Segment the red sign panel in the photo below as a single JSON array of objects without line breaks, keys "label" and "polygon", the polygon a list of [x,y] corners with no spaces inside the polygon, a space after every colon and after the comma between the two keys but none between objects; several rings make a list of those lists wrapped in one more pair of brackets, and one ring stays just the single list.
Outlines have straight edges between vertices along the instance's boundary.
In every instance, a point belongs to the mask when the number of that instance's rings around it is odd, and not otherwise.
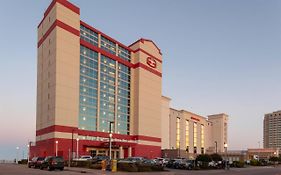
[{"label": "red sign panel", "polygon": [[190,118],[199,122],[200,120],[200,119],[193,117]]},{"label": "red sign panel", "polygon": [[157,63],[155,59],[151,57],[147,57],[147,63],[150,67],[155,68],[157,67]]}]

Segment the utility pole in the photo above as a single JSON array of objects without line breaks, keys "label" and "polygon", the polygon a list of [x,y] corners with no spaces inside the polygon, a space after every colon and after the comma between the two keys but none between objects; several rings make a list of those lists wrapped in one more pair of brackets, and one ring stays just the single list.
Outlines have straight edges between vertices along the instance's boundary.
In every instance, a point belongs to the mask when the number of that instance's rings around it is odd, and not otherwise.
[{"label": "utility pole", "polygon": [[217,141],[215,141],[215,150],[217,154]]},{"label": "utility pole", "polygon": [[109,123],[109,157],[111,161],[112,154],[111,154],[112,140],[112,124],[115,122],[111,121]]}]

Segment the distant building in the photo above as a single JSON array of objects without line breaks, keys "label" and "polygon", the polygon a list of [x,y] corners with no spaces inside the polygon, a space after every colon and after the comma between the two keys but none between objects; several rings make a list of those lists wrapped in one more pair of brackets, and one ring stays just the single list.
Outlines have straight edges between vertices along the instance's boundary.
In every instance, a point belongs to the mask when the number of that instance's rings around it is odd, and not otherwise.
[{"label": "distant building", "polygon": [[208,116],[207,118],[193,113],[185,110],[179,110],[171,108],[169,104],[171,99],[166,97],[162,97],[162,148],[162,152],[163,156],[170,157],[180,157],[195,158],[198,154],[211,153],[216,153],[214,152],[222,153],[226,151],[227,147],[227,135],[228,115],[224,114],[220,114],[212,115]]},{"label": "distant building", "polygon": [[264,138],[264,148],[281,148],[281,111],[276,111],[276,112],[265,114],[264,121],[264,135],[263,140]]},{"label": "distant building", "polygon": [[265,148],[263,149],[248,149],[247,154],[247,159],[249,160],[256,159],[260,159],[269,160],[270,157],[277,157],[279,154],[279,149],[277,148]]},{"label": "distant building", "polygon": [[279,150],[278,148],[249,148],[246,150],[228,150],[227,152],[221,153],[219,154],[222,156],[223,160],[229,160],[230,162],[237,161],[257,160],[268,160],[271,158],[269,157],[274,157],[278,156],[280,151]]}]

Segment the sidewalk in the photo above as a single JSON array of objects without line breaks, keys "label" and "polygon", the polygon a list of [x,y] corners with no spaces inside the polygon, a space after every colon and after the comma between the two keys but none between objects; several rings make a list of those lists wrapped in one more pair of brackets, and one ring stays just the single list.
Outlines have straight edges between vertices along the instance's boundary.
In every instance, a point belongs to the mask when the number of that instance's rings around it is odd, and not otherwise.
[{"label": "sidewalk", "polygon": [[162,172],[119,172],[115,172],[105,171],[94,169],[81,168],[73,167],[65,167],[65,171],[69,171],[81,173],[97,175],[112,175],[110,174],[119,175],[132,175],[136,174],[143,175],[155,175],[153,174],[162,175],[175,175],[175,172],[170,172],[166,171]]}]

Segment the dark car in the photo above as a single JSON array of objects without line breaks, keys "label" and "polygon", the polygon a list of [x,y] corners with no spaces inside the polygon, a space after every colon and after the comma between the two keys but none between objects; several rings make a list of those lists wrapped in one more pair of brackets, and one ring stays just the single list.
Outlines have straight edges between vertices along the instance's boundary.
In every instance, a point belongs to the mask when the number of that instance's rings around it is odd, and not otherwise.
[{"label": "dark car", "polygon": [[28,167],[31,168],[31,167],[38,168],[40,167],[45,158],[43,157],[33,157],[31,161],[28,162]]},{"label": "dark car", "polygon": [[173,168],[174,164],[174,163],[176,160],[175,159],[171,159],[171,161],[170,159],[166,165],[167,168]]},{"label": "dark car", "polygon": [[194,160],[184,160],[181,162],[181,166],[179,166],[183,169],[187,169],[190,170],[194,168],[195,162]]},{"label": "dark car", "polygon": [[56,169],[63,170],[64,168],[64,161],[63,157],[57,156],[49,156],[47,157],[46,157],[44,161],[42,163],[40,167],[41,171],[42,170],[46,168],[50,171]]},{"label": "dark car", "polygon": [[109,160],[109,156],[100,155],[96,155],[98,156],[93,157],[92,161],[93,159],[93,163],[99,163],[104,160],[108,161]]}]

